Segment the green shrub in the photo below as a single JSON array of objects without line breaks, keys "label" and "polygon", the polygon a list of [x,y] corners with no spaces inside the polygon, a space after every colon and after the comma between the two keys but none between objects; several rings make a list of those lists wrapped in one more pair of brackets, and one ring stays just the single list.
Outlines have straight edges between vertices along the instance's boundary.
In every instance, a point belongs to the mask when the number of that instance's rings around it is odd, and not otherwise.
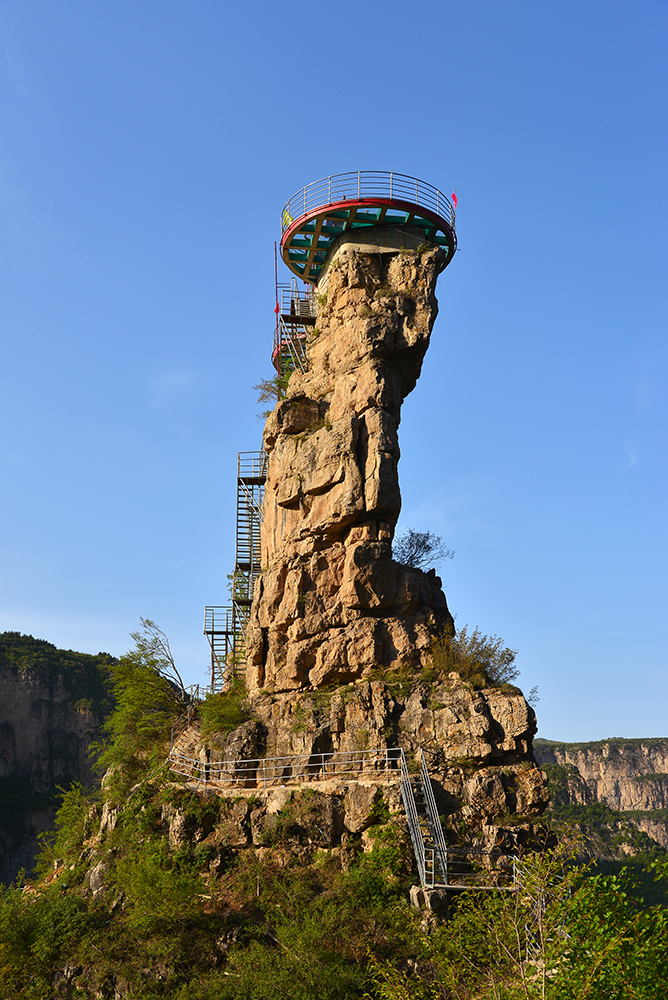
[{"label": "green shrub", "polygon": [[62,802],[56,814],[55,830],[40,834],[41,850],[37,860],[36,872],[45,874],[52,870],[54,859],[66,859],[78,854],[86,837],[92,832],[91,814],[97,795],[76,782],[68,789],[58,789]]},{"label": "green shrub", "polygon": [[446,630],[433,638],[430,649],[433,668],[443,674],[454,672],[475,688],[508,685],[519,675],[519,670],[513,665],[518,651],[505,647],[500,637],[483,635],[477,627],[472,633],[466,625],[455,635],[450,635]]},{"label": "green shrub", "polygon": [[198,708],[198,713],[204,737],[216,734],[226,734],[232,731],[251,718],[251,714],[246,699],[245,685],[241,679],[235,678],[225,691],[208,695]]},{"label": "green shrub", "polygon": [[185,850],[170,854],[164,840],[138,845],[134,851],[119,859],[116,865],[116,886],[125,894],[128,925],[130,929],[142,933],[154,932],[170,924],[180,924],[201,912],[204,887],[201,877],[201,859],[196,852]]}]

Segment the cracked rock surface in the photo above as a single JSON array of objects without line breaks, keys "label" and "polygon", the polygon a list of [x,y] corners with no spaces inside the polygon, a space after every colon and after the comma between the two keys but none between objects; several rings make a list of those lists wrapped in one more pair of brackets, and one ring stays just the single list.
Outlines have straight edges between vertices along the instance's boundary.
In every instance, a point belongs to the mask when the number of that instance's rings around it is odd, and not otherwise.
[{"label": "cracked rock surface", "polygon": [[286,398],[279,403],[265,424],[264,441],[268,462],[262,534],[262,562],[264,570],[257,583],[247,637],[249,693],[311,689],[368,676],[375,667],[419,667],[430,641],[430,628],[451,628],[453,622],[437,575],[403,567],[392,559],[392,539],[401,505],[397,468],[399,457],[398,430],[402,400],[416,385],[438,308],[434,289],[445,259],[442,250],[369,252],[344,242],[332,258],[325,280],[320,280],[317,335],[308,348],[308,371],[292,373]]}]

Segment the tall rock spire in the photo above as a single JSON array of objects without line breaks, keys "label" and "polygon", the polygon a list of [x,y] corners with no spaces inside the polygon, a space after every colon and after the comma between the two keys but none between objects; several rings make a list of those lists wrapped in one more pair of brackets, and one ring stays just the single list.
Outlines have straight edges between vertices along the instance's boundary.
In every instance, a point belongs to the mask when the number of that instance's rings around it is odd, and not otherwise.
[{"label": "tall rock spire", "polygon": [[438,275],[445,265],[444,250],[364,245],[350,233],[333,252],[317,287],[319,308],[315,336],[308,348],[308,371],[292,373],[287,395],[267,418],[263,439],[268,459],[262,534],[262,573],[256,585],[247,638],[247,686],[250,693],[316,688],[369,676],[377,666],[413,669],[421,664],[434,629],[453,628],[438,576],[399,565],[391,556],[392,538],[401,506],[397,467],[399,457],[398,430],[402,400],[415,388],[438,309],[434,291]]}]

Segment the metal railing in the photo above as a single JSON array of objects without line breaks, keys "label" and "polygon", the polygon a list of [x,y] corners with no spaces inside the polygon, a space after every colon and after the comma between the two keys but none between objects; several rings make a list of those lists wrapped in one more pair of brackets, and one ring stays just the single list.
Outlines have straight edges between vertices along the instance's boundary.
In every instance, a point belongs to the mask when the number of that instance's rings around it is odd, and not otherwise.
[{"label": "metal railing", "polygon": [[440,818],[435,801],[431,780],[423,753],[421,757],[421,773],[420,778],[429,830],[433,842],[434,852],[434,867],[439,866],[445,885],[448,883],[448,851]]},{"label": "metal railing", "polygon": [[212,783],[232,786],[241,784],[247,787],[267,787],[284,784],[291,781],[304,782],[348,775],[384,777],[386,781],[399,776],[403,751],[396,749],[383,749],[359,751],[336,751],[269,758],[248,759],[225,761],[203,761],[180,754],[172,748],[169,759],[170,770],[207,784]]},{"label": "metal railing", "polygon": [[237,457],[238,463],[237,476],[245,478],[262,478],[266,477],[267,465],[267,454],[263,451],[248,451],[246,452],[239,452]]},{"label": "metal railing", "polygon": [[265,789],[295,782],[301,784],[343,777],[374,778],[387,782],[399,780],[401,796],[422,889],[444,888],[453,890],[474,889],[481,890],[514,889],[517,879],[515,859],[501,853],[465,847],[447,847],[437,810],[430,779],[423,757],[420,774],[432,844],[427,842],[414,792],[413,782],[418,776],[411,776],[403,748],[383,748],[358,751],[335,751],[269,758],[205,761],[184,755],[177,750],[173,739],[168,762],[171,771],[203,784]]},{"label": "metal railing", "polygon": [[280,375],[285,375],[297,369],[303,372],[306,371],[306,348],[311,338],[310,334],[304,326],[297,323],[286,323],[282,315],[279,315],[275,327],[272,360]]},{"label": "metal railing", "polygon": [[447,887],[451,889],[506,890],[517,888],[517,858],[501,851],[487,851],[479,848],[457,847],[447,847]]},{"label": "metal railing", "polygon": [[280,314],[300,317],[315,317],[317,310],[314,285],[300,290],[294,277],[290,283],[277,283],[277,296]]},{"label": "metal railing", "polygon": [[449,199],[439,190],[432,185],[417,178],[390,171],[359,171],[333,175],[308,184],[289,199],[283,209],[281,217],[282,233],[298,219],[323,206],[347,200],[360,200],[378,198],[402,201],[428,209],[447,222],[453,231],[455,226],[455,208]]},{"label": "metal railing", "polygon": [[244,630],[246,625],[235,604],[231,606],[205,606],[204,625],[203,632],[209,641],[211,657],[210,665],[211,669],[209,686],[194,685],[198,690],[197,694],[192,694],[197,700],[201,700],[211,693],[223,690],[234,670],[237,660],[241,657],[245,644]]},{"label": "metal railing", "polygon": [[309,286],[305,289],[299,289],[296,277],[289,283],[276,284],[277,308],[272,354],[272,361],[280,377],[288,376],[294,370],[307,371],[306,348],[312,338],[317,308],[314,286]]},{"label": "metal railing", "polygon": [[404,752],[401,749],[400,770],[400,790],[408,825],[409,833],[417,865],[420,882],[423,888],[433,887],[435,880],[435,868],[433,851],[427,849],[414,795],[414,791]]}]

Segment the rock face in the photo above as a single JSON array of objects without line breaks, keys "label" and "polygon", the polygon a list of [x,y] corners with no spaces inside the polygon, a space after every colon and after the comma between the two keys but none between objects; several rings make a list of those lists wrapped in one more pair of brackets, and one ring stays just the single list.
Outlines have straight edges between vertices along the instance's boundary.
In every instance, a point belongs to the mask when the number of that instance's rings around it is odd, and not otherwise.
[{"label": "rock face", "polygon": [[247,638],[247,688],[252,695],[263,690],[279,692],[339,684],[369,675],[376,666],[419,667],[430,640],[430,627],[451,628],[452,620],[437,575],[405,568],[392,560],[391,543],[401,504],[397,471],[399,455],[398,430],[402,400],[415,387],[438,308],[433,289],[445,261],[441,249],[372,251],[344,242],[336,251],[318,287],[317,337],[308,347],[308,371],[291,375],[288,393],[267,420],[263,441],[269,459],[262,534],[263,572],[257,583]]},{"label": "rock face", "polygon": [[9,632],[0,635],[0,837],[0,881],[10,882],[20,868],[30,869],[37,846],[37,834],[54,826],[56,786],[66,787],[74,781],[90,786],[94,780],[89,752],[90,744],[99,739],[101,723],[111,704],[106,697],[104,664],[110,660],[106,653],[95,656],[59,650],[48,642]]},{"label": "rock face", "polygon": [[[265,733],[260,750],[269,757],[304,755],[315,761],[320,753],[402,747],[410,759],[425,757],[445,829],[455,839],[472,837],[485,846],[518,847],[530,832],[530,824],[543,812],[549,800],[545,777],[533,759],[531,747],[536,727],[535,713],[520,692],[508,695],[493,687],[476,692],[454,672],[437,682],[427,683],[416,677],[402,689],[392,688],[382,680],[358,681],[328,693],[295,693],[281,695],[257,697],[252,708]],[[370,823],[372,799],[346,806],[346,814],[359,809],[362,823]],[[232,736],[221,742],[220,750],[208,749],[210,761],[223,760]],[[345,823],[348,830],[355,833],[358,828]]]},{"label": "rock face", "polygon": [[[247,635],[247,687],[255,725],[198,746],[197,754],[211,763],[235,759],[235,748],[248,745],[249,751],[236,757],[281,757],[402,747],[414,765],[425,758],[449,836],[515,850],[531,833],[531,820],[543,812],[548,800],[546,779],[533,760],[531,745],[536,728],[534,712],[517,689],[475,688],[454,673],[436,678],[428,672],[434,631],[453,632],[453,622],[437,575],[403,567],[392,559],[392,540],[401,505],[397,468],[399,457],[398,430],[403,399],[416,386],[437,311],[434,285],[445,261],[441,249],[364,245],[347,240],[336,249],[318,286],[317,328],[308,349],[308,370],[291,374],[287,394],[267,419],[263,438],[268,462],[261,538],[263,571],[257,581]],[[363,832],[371,821],[377,788],[331,789],[348,835]],[[249,787],[258,779],[248,772]]]},{"label": "rock face", "polygon": [[627,820],[668,849],[668,739],[628,740],[619,739],[589,743],[570,744],[539,740],[534,748],[536,758],[549,771],[555,805],[587,805],[600,802],[621,813],[634,813]]}]

